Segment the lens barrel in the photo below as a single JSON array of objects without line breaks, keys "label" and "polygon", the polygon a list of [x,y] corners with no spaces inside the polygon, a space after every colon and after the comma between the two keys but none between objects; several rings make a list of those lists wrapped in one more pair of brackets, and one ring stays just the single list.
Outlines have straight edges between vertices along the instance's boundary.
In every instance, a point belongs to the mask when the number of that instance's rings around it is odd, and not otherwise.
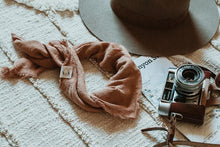
[{"label": "lens barrel", "polygon": [[190,99],[199,94],[202,88],[202,83],[204,79],[205,76],[203,71],[200,67],[196,65],[191,65],[191,64],[189,65],[184,65],[178,68],[176,72],[175,84],[175,88],[177,93],[186,97],[186,99]]}]

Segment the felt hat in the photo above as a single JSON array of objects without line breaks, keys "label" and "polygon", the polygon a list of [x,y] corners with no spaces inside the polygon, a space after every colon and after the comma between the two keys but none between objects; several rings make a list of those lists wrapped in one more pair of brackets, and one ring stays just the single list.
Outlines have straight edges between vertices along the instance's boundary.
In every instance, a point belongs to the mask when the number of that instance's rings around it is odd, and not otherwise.
[{"label": "felt hat", "polygon": [[178,54],[185,54],[196,50],[207,44],[217,31],[219,20],[218,10],[214,0],[79,0],[79,7],[80,15],[85,25],[91,33],[99,39],[104,41],[113,42],[124,45],[130,53],[141,55],[156,56],[168,56]]}]

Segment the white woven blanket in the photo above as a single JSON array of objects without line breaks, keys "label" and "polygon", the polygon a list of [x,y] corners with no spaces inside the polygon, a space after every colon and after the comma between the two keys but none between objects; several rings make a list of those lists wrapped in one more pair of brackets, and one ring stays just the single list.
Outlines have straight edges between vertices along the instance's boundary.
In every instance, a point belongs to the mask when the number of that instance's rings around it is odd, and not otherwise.
[{"label": "white woven blanket", "polygon": [[[36,79],[25,79],[21,80],[11,79],[6,81],[0,79],[0,146],[64,146],[151,146],[164,140],[167,134],[155,131],[145,135],[140,132],[141,129],[148,127],[165,125],[166,121],[159,117],[156,110],[151,105],[146,98],[142,97],[141,110],[138,118],[134,120],[122,120],[111,116],[105,113],[92,113],[84,111],[74,104],[59,91],[58,83],[59,69],[44,72]],[[46,43],[52,40],[67,39],[71,45],[79,44],[88,41],[96,41],[97,39],[90,34],[83,24],[79,15],[78,8],[78,0],[73,0],[2,0],[0,4],[0,66],[10,66],[20,55],[14,49],[12,45],[10,33],[15,33],[29,39],[34,39]],[[220,70],[220,32],[217,32],[213,40],[203,48],[193,53],[184,56],[176,55],[168,58],[176,65],[183,63],[192,62],[206,66],[216,72]],[[86,73],[86,83],[89,92],[101,89],[108,81],[108,76],[89,61],[82,62]],[[210,142],[213,138],[204,138],[204,140],[194,140],[199,141]],[[183,139],[187,139],[185,135],[178,134],[178,138]],[[180,130],[185,134],[184,128],[180,126]]]}]

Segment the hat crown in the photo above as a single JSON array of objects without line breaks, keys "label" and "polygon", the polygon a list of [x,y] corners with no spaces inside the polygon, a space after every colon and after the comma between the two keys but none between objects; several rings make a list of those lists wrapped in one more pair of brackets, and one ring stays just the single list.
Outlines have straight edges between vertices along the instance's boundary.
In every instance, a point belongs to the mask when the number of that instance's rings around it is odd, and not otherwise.
[{"label": "hat crown", "polygon": [[112,5],[112,9],[113,9],[116,15],[125,20],[134,24],[140,24],[144,26],[161,27],[162,24],[162,27],[167,27],[175,25],[181,22],[185,17],[187,15],[190,2],[190,0],[111,0]]}]

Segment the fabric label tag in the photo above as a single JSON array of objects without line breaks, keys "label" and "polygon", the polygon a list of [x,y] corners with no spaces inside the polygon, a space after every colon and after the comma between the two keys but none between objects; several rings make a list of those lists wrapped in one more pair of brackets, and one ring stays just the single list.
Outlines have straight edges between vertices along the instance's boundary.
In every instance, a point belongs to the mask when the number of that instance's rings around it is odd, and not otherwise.
[{"label": "fabric label tag", "polygon": [[60,78],[71,78],[72,77],[72,73],[73,67],[71,66],[61,66],[60,74]]}]

